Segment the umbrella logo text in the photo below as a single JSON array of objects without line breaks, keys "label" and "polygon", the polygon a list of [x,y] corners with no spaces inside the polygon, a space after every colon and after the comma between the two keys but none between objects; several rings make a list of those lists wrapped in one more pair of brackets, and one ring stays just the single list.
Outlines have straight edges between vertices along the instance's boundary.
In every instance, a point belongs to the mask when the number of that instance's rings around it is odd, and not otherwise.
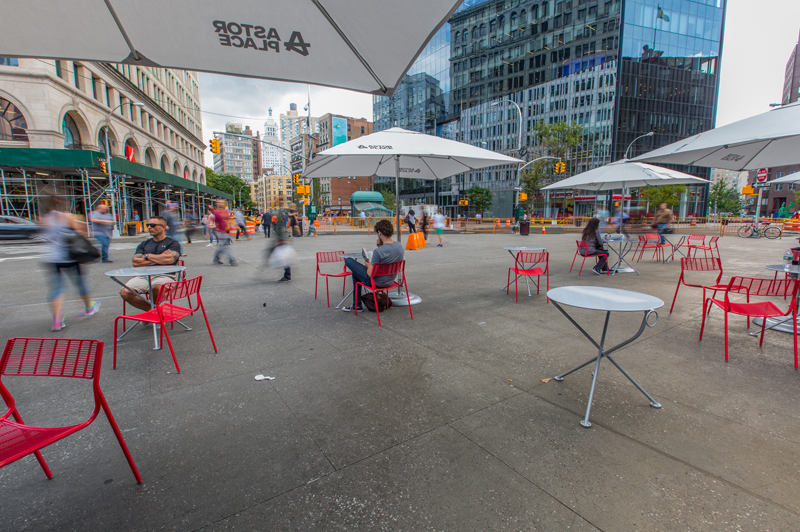
[{"label": "umbrella logo text", "polygon": [[[216,20],[212,22],[215,34],[218,34],[220,45],[246,49],[250,48],[261,51],[267,51],[272,50],[279,54],[281,39],[276,29],[258,25]],[[309,55],[310,43],[305,42],[300,32],[293,31],[289,40],[283,43],[286,50],[296,52],[304,56]]]},{"label": "umbrella logo text", "polygon": [[399,168],[399,172],[404,173],[420,173],[421,170],[418,168]]},{"label": "umbrella logo text", "polygon": [[387,149],[391,150],[393,146],[389,145],[360,145],[359,144],[358,149]]},{"label": "umbrella logo text", "polygon": [[725,161],[730,161],[737,162],[745,158],[743,155],[734,154],[730,154],[728,155],[727,155],[720,160]]}]

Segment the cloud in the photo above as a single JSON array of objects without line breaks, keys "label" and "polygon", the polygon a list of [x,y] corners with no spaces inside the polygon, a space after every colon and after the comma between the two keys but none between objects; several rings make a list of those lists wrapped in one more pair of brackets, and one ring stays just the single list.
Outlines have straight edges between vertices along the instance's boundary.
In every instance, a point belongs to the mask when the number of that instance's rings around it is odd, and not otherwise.
[{"label": "cloud", "polygon": [[[263,132],[263,123],[269,115],[269,108],[273,108],[273,117],[277,120],[280,114],[288,112],[290,103],[296,103],[300,114],[305,114],[303,108],[308,101],[308,85],[211,74],[199,73],[199,79],[203,132],[204,140],[209,141],[213,135],[213,131],[224,131],[226,122],[236,122],[249,127],[254,131]],[[320,116],[326,113],[331,113],[372,120],[372,95],[345,90],[322,87],[311,85],[311,110],[313,116]],[[213,168],[213,157],[209,150],[205,151],[205,165]]]}]

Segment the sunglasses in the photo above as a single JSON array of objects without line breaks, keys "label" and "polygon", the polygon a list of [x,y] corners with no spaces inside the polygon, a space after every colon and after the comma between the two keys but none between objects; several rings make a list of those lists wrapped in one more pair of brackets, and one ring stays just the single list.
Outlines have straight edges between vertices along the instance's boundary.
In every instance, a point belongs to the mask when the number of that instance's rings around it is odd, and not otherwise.
[{"label": "sunglasses", "polygon": [[145,225],[149,228],[160,226],[163,226],[163,224],[160,224],[148,223]]}]

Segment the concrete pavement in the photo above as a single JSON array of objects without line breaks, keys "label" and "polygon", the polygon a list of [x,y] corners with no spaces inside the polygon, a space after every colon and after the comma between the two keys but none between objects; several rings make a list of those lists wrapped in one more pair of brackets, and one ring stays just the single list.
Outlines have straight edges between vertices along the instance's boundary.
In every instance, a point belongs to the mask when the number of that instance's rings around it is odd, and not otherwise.
[{"label": "concrete pavement", "polygon": [[[314,301],[314,252],[373,247],[372,235],[342,235],[292,239],[300,258],[291,283],[276,283],[282,273],[263,266],[264,237],[234,244],[240,267],[214,266],[204,241],[186,247],[188,276],[203,275],[203,297],[219,351],[215,355],[200,315],[186,319],[194,331],[174,329],[172,339],[183,373],[176,374],[168,351],[152,351],[152,334],[145,330],[132,331],[120,344],[118,370],[111,370],[113,318],[122,310],[118,292],[100,264],[91,266],[90,283],[102,304],[100,314],[87,320],[69,319],[82,309],[73,288],[67,306],[67,329],[52,334],[36,245],[23,253],[0,253],[3,283],[0,327],[3,337],[22,336],[97,338],[106,342],[102,387],[145,482],[137,486],[103,414],[91,427],[42,451],[55,476],[48,481],[32,457],[0,469],[0,530],[15,530],[780,530],[800,530],[800,503],[797,498],[800,427],[797,409],[799,376],[793,367],[791,335],[767,331],[763,347],[745,331],[743,318],[731,320],[731,358],[725,363],[721,312],[713,311],[702,342],[698,342],[701,291],[682,287],[672,316],[668,312],[681,266],[655,263],[647,252],[634,273],[600,278],[589,271],[568,273],[578,235],[452,235],[445,247],[406,252],[409,288],[424,299],[410,318],[406,307],[394,307],[382,315],[383,328],[368,311],[357,316],[332,309],[341,298],[342,282],[331,278],[331,308],[325,307],[324,280]],[[528,298],[521,288],[519,305],[501,289],[512,261],[503,246],[545,245],[551,253],[551,286],[598,285],[641,291],[665,300],[658,324],[614,357],[664,406],[658,411],[606,360],[600,368],[590,430],[580,427],[592,379],[588,367],[559,382],[542,381],[592,357],[594,347],[541,295]],[[55,426],[85,419],[93,401],[74,383],[5,379],[28,423]],[[773,277],[762,265],[781,262],[784,250],[796,240],[756,241],[727,236],[720,240],[726,280],[733,274]],[[640,316],[612,315],[609,344],[624,340],[638,329]],[[570,309],[570,314],[592,334],[601,332],[603,314]],[[113,267],[123,267],[135,246],[120,238]],[[262,373],[276,380],[255,381]]]}]

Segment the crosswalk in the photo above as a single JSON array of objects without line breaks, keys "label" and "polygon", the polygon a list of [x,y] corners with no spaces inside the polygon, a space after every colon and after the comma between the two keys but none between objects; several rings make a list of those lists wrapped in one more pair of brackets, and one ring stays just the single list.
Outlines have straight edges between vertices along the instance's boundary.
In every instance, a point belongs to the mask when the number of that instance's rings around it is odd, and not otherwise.
[{"label": "crosswalk", "polygon": [[[47,244],[10,244],[0,246],[0,263],[10,261],[28,260],[41,259],[46,252]],[[137,242],[121,242],[110,245],[110,251],[135,249],[139,243]]]}]

